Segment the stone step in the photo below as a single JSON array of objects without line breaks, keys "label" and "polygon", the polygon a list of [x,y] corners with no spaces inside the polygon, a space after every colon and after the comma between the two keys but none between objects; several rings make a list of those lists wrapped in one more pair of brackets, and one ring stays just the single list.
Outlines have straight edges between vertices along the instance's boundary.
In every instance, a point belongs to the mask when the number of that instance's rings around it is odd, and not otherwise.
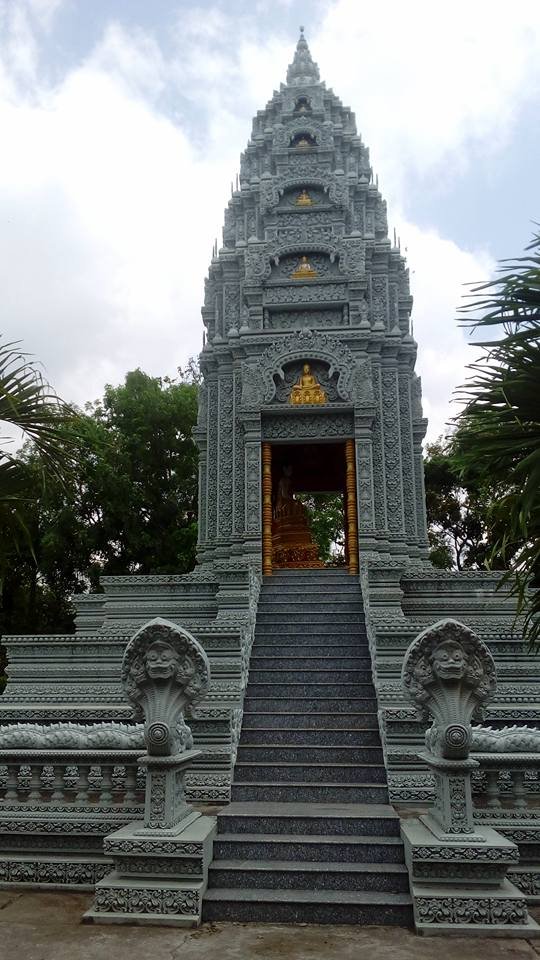
[{"label": "stone step", "polygon": [[383,764],[367,764],[359,765],[355,763],[300,763],[282,761],[278,763],[252,762],[242,760],[237,761],[234,771],[234,782],[256,783],[260,784],[265,782],[272,783],[341,783],[346,784],[351,783],[386,784],[386,770]]},{"label": "stone step", "polygon": [[[275,599],[280,600],[284,597],[289,597],[293,598],[302,596],[309,596],[320,597],[321,591],[321,584],[299,584],[295,583],[289,584],[277,583],[270,585],[264,585],[260,594],[260,598],[266,600],[271,600]],[[332,585],[327,584],[325,590],[331,598],[352,597],[361,599],[361,595],[358,584],[352,583],[343,583],[340,581],[335,581]]]},{"label": "stone step", "polygon": [[278,599],[267,599],[263,598],[258,601],[257,615],[279,613],[290,613],[294,615],[306,613],[311,614],[313,619],[317,619],[321,616],[328,618],[332,612],[343,613],[363,613],[363,605],[361,601],[354,598],[344,598],[324,597],[320,592],[306,600],[305,594],[302,598],[292,598],[287,595],[283,595]]},{"label": "stone step", "polygon": [[208,878],[208,889],[224,888],[267,889],[284,889],[309,890],[322,887],[326,890],[366,890],[395,893],[409,893],[408,869],[403,864],[310,862],[280,861],[255,861],[229,860],[215,860],[210,868]]},{"label": "stone step", "polygon": [[357,670],[363,672],[371,672],[372,666],[370,656],[350,656],[292,656],[290,650],[288,655],[259,655],[254,645],[250,661],[250,676],[256,671],[284,671],[311,670],[328,671]]},{"label": "stone step", "polygon": [[412,904],[409,896],[405,894],[393,894],[368,891],[274,890],[221,888],[207,891],[203,904],[203,922],[218,920],[233,922],[343,924],[377,924],[411,926],[413,921]]},{"label": "stone step", "polygon": [[349,713],[376,712],[377,708],[376,699],[372,697],[368,698],[341,698],[337,700],[333,696],[329,698],[319,697],[304,698],[294,697],[255,697],[247,695],[244,701],[244,709],[250,712],[265,712],[276,713],[281,712],[314,713],[321,712],[327,714],[332,712],[338,714]]},{"label": "stone step", "polygon": [[232,802],[218,813],[218,832],[229,834],[318,835],[348,836],[352,835],[400,837],[400,821],[393,808],[389,804],[367,803],[334,803],[284,802]]},{"label": "stone step", "polygon": [[238,762],[266,763],[270,764],[283,762],[290,763],[316,763],[379,764],[383,764],[383,755],[381,746],[347,745],[342,742],[332,745],[313,745],[304,743],[292,744],[275,744],[270,741],[264,744],[240,743],[237,756]]},{"label": "stone step", "polygon": [[251,710],[244,700],[243,729],[266,729],[270,726],[283,730],[291,730],[308,729],[312,731],[331,730],[369,729],[376,732],[378,737],[378,717],[375,705],[370,710],[358,711],[345,711],[341,714],[336,715],[336,711],[312,713],[299,712],[297,706],[287,709],[283,708],[271,710]]},{"label": "stone step", "polygon": [[364,670],[356,669],[334,669],[333,665],[329,665],[328,669],[311,669],[302,667],[287,669],[276,667],[269,669],[262,669],[251,658],[250,662],[249,683],[260,684],[331,683],[356,684],[366,684],[366,675],[371,683],[371,665]]},{"label": "stone step", "polygon": [[255,640],[263,642],[262,638],[271,637],[278,635],[284,644],[289,641],[297,643],[299,638],[303,638],[311,647],[311,643],[320,645],[328,643],[335,645],[341,642],[354,643],[359,646],[368,644],[367,635],[363,626],[355,625],[353,630],[351,624],[337,624],[333,622],[329,625],[322,625],[318,622],[311,624],[308,632],[305,624],[299,625],[289,621],[275,625],[271,621],[263,623],[257,622],[255,630]]},{"label": "stone step", "polygon": [[272,683],[262,683],[252,682],[250,677],[245,695],[250,698],[255,697],[271,698],[275,695],[283,697],[306,698],[324,697],[329,698],[338,697],[368,699],[375,700],[375,694],[372,682],[366,683],[322,683],[310,682],[282,683],[276,680]]},{"label": "stone step", "polygon": [[[249,723],[243,722],[239,745],[275,745],[320,747],[326,746],[333,747],[339,747],[349,745],[361,748],[380,748],[380,738],[378,729],[364,727],[355,729],[337,728],[326,726],[322,729],[302,728],[280,728],[273,725],[254,727],[249,716]],[[332,722],[329,718],[328,723]]]},{"label": "stone step", "polygon": [[[306,651],[300,655],[301,659],[313,658],[321,661],[322,666],[327,661],[342,659],[357,659],[366,663],[371,662],[369,655],[359,643],[353,644],[349,643],[343,645],[319,644],[307,644],[301,649]],[[282,642],[283,638],[281,637],[274,643],[262,642],[262,638],[256,639],[253,646],[251,661],[263,659],[274,659],[283,660],[294,657],[294,652],[299,650],[300,645],[293,642],[287,645]]]},{"label": "stone step", "polygon": [[203,922],[218,920],[233,922],[338,924],[391,925],[411,926],[413,921],[411,897],[403,893],[395,894],[366,891],[285,890],[221,888],[207,891],[203,904]]},{"label": "stone step", "polygon": [[328,611],[315,613],[309,609],[311,605],[307,603],[305,612],[288,612],[281,604],[279,609],[257,611],[257,623],[266,626],[275,622],[281,624],[286,623],[288,627],[298,626],[303,624],[311,626],[316,623],[319,628],[323,629],[329,626],[340,624],[350,624],[357,628],[364,625],[364,619],[359,612],[332,612]]},{"label": "stone step", "polygon": [[336,783],[309,783],[305,782],[295,783],[290,782],[264,783],[243,782],[239,780],[233,783],[231,790],[231,800],[237,801],[299,802],[314,803],[388,803],[388,788],[382,784]]},{"label": "stone step", "polygon": [[214,841],[214,860],[229,859],[247,861],[275,860],[280,861],[359,863],[404,863],[403,844],[399,837],[365,835],[348,836],[336,835],[317,836],[312,834],[300,835],[224,834],[219,834]]}]

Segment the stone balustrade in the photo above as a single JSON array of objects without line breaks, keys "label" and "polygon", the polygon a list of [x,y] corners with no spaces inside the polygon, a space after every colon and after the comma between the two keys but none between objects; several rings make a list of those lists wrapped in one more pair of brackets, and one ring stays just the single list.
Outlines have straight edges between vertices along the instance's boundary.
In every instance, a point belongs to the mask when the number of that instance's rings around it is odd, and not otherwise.
[{"label": "stone balustrade", "polygon": [[144,769],[138,763],[142,750],[15,750],[5,749],[0,751],[0,812],[19,806],[27,810],[39,808],[50,809],[60,806],[67,811],[71,807],[74,812],[88,805],[93,810],[106,808],[136,812],[143,807],[146,775]]},{"label": "stone balustrade", "polygon": [[531,815],[536,809],[536,816],[540,815],[540,779],[539,775],[540,759],[539,754],[515,753],[472,753],[473,758],[480,764],[480,771],[473,780],[474,816],[478,819],[496,818],[500,819]]}]

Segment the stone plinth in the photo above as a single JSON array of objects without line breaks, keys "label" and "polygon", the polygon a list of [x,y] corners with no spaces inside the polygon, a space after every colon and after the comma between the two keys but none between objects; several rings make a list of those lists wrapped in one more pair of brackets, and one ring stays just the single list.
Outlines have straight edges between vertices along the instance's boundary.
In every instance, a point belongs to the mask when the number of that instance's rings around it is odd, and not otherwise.
[{"label": "stone plinth", "polygon": [[216,820],[193,812],[195,816],[187,816],[176,829],[153,831],[144,828],[142,824],[132,824],[117,831],[105,839],[104,851],[114,859],[115,868],[109,875],[96,884],[94,906],[84,915],[85,922],[116,923],[194,927],[201,923],[202,898],[207,884],[208,865],[212,857],[212,845],[216,827]]}]

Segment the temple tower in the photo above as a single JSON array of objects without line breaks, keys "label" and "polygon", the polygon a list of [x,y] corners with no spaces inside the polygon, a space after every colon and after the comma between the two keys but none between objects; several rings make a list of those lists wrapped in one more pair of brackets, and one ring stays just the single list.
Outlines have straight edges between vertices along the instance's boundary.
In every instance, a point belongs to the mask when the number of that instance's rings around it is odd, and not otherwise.
[{"label": "temple tower", "polygon": [[[420,380],[414,371],[417,347],[410,331],[411,296],[405,259],[388,236],[386,205],[373,178],[368,151],[357,132],[354,114],[324,85],[302,32],[285,82],[254,119],[251,137],[240,161],[240,174],[225,213],[222,248],[213,250],[202,312],[206,333],[201,359],[203,378],[196,438],[200,455],[199,488],[199,564],[234,557],[263,559],[264,535],[267,572],[278,469],[288,460],[304,464],[309,460],[312,490],[343,484],[350,569],[357,569],[358,552],[414,558],[428,555],[421,445],[427,423],[422,417]],[[330,481],[327,470],[339,477]]]}]

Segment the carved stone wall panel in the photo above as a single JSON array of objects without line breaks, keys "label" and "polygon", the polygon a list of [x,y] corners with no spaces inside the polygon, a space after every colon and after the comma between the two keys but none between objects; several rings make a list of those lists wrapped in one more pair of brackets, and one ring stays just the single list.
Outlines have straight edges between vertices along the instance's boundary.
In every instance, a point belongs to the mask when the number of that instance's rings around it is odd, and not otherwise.
[{"label": "carved stone wall panel", "polygon": [[233,532],[240,535],[245,529],[245,471],[244,438],[242,424],[238,414],[242,404],[242,379],[240,370],[236,369],[234,373],[234,431],[233,435],[234,451],[233,465],[234,471],[234,480],[233,484],[234,494],[234,505]]},{"label": "carved stone wall panel", "polygon": [[416,494],[414,478],[414,462],[411,413],[410,394],[410,383],[408,373],[400,370],[399,377],[399,402],[402,463],[402,478],[404,505],[405,528],[409,541],[417,538],[416,512]]},{"label": "carved stone wall panel", "polygon": [[265,288],[263,296],[265,305],[316,303],[343,302],[347,301],[347,283],[329,283],[322,285],[312,281],[296,284],[292,283],[282,286]]},{"label": "carved stone wall panel", "polygon": [[356,440],[356,464],[358,511],[358,519],[359,535],[374,529],[375,521],[372,446],[371,440]]},{"label": "carved stone wall panel", "polygon": [[219,419],[218,423],[219,445],[218,476],[218,536],[223,537],[229,537],[232,532],[233,488],[233,472],[232,468],[233,452],[233,388],[232,375],[220,376],[218,383],[219,391]]},{"label": "carved stone wall panel", "polygon": [[293,310],[271,311],[267,309],[264,312],[264,328],[271,330],[318,329],[338,327],[348,324],[348,310],[344,307],[335,309],[319,310]]},{"label": "carved stone wall panel", "polygon": [[223,296],[224,324],[225,332],[229,332],[234,329],[238,329],[240,325],[240,295],[238,283],[227,283],[224,285]]},{"label": "carved stone wall panel", "polygon": [[218,402],[218,386],[216,381],[210,381],[208,385],[208,451],[206,497],[207,513],[207,538],[211,540],[217,536],[217,512],[218,432],[219,409]]},{"label": "carved stone wall panel", "polygon": [[372,277],[370,286],[371,300],[370,310],[373,325],[388,327],[388,281],[385,275],[381,276],[377,275]]},{"label": "carved stone wall panel", "polygon": [[403,466],[401,452],[401,438],[399,414],[398,374],[396,369],[383,367],[381,376],[382,392],[382,406],[385,470],[385,485],[388,528],[391,533],[402,533],[404,529],[402,475]]},{"label": "carved stone wall panel", "polygon": [[354,434],[354,426],[352,414],[342,413],[336,414],[299,413],[295,415],[277,415],[263,416],[262,437],[264,441],[289,440],[314,440],[335,438],[340,439],[352,438]]},{"label": "carved stone wall panel", "polygon": [[385,491],[385,466],[382,427],[382,406],[383,402],[381,394],[381,371],[379,366],[374,364],[372,373],[375,404],[375,416],[373,430],[373,445],[372,449],[373,457],[374,497],[376,529],[385,531],[387,524]]},{"label": "carved stone wall panel", "polygon": [[250,534],[261,534],[261,451],[259,442],[249,441],[245,445],[245,474],[246,478],[245,489],[245,502],[246,532]]}]

